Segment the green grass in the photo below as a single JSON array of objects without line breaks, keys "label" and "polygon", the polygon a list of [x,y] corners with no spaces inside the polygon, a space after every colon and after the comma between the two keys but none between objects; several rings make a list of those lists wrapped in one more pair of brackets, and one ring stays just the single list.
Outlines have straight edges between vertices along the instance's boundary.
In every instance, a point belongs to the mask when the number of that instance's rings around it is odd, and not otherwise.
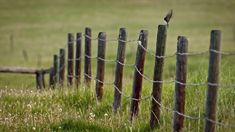
[{"label": "green grass", "polygon": [[[156,31],[158,25],[163,23],[162,19],[169,9],[174,9],[174,15],[169,27],[168,32],[166,50],[167,55],[175,54],[177,36],[182,35],[186,36],[189,40],[189,52],[195,52],[205,51],[209,49],[210,32],[213,28],[222,30],[222,51],[235,51],[235,19],[234,15],[235,9],[235,1],[231,0],[189,0],[147,0],[143,1],[125,0],[114,1],[106,0],[97,0],[93,1],[89,0],[72,0],[68,1],[64,0],[42,0],[38,1],[26,0],[17,1],[11,0],[0,0],[0,66],[9,66],[48,67],[52,66],[53,54],[57,54],[60,48],[65,48],[67,33],[84,32],[84,28],[88,26],[92,28],[92,37],[97,37],[99,31],[107,32],[107,39],[117,38],[120,27],[126,27],[128,34],[128,40],[137,39],[140,30],[145,29],[149,31],[148,45],[148,49],[153,52],[155,51]],[[129,120],[130,106],[130,99],[123,97],[121,110],[116,114],[112,113],[113,93],[113,87],[108,85],[104,87],[104,96],[101,103],[97,103],[94,94],[95,84],[92,82],[92,86],[89,90],[82,84],[78,89],[65,87],[60,89],[52,90],[47,89],[40,91],[35,90],[35,77],[31,75],[7,74],[0,73],[0,131],[13,131],[11,130],[24,131],[126,131],[149,131],[150,101],[149,99],[141,101],[139,115],[131,125]],[[218,121],[228,124],[234,124],[235,114],[235,92],[234,88],[219,88],[217,114]],[[203,118],[204,112],[206,88],[201,86],[199,87],[188,87],[186,90],[186,114],[189,115]],[[187,82],[199,83],[206,81],[208,68],[208,55],[188,57],[188,73]],[[230,84],[235,82],[234,56],[222,56],[222,60],[220,78],[220,82],[224,84]],[[165,107],[173,108],[174,104],[174,84],[163,84],[162,103]],[[161,126],[154,131],[172,131],[172,122],[173,112],[162,108],[160,121]],[[164,80],[175,79],[175,57],[165,59],[164,74]],[[127,95],[131,95],[133,78],[133,68],[126,67],[124,70],[124,86],[123,90]],[[185,118],[185,124],[184,131],[202,131],[204,120],[199,120],[194,121]],[[134,63],[137,46],[134,42],[128,44],[126,48],[126,63]],[[145,64],[145,74],[152,79],[154,68],[154,59],[151,55],[147,54]],[[107,59],[116,59],[116,54],[117,46],[116,42],[107,42],[106,55]],[[110,82],[114,81],[114,76],[115,64],[106,64],[105,81]],[[152,84],[144,79],[142,97],[151,95],[152,88]],[[92,47],[92,52],[94,56],[97,54],[97,42],[93,40]],[[92,74],[96,76],[96,60],[92,60]],[[217,126],[217,131],[234,131],[234,129],[221,127]],[[23,49],[28,53],[28,60],[25,60],[23,56]]]}]

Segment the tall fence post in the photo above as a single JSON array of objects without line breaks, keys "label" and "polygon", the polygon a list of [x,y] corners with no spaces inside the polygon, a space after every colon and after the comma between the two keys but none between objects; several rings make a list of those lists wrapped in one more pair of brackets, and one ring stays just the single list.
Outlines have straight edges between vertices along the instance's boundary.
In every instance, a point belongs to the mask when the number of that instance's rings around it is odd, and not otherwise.
[{"label": "tall fence post", "polygon": [[114,89],[114,101],[113,106],[115,114],[116,113],[118,108],[120,107],[121,103],[121,98],[122,94],[121,96],[122,89],[123,73],[123,66],[122,64],[124,63],[125,57],[126,38],[127,37],[126,34],[126,29],[124,28],[120,28],[119,35],[118,47],[117,56],[116,61],[117,59],[116,66],[115,74]]},{"label": "tall fence post", "polygon": [[141,96],[142,84],[143,78],[141,74],[143,74],[144,70],[145,54],[146,51],[142,48],[147,48],[147,40],[148,32],[145,30],[141,30],[139,37],[138,46],[136,55],[135,68],[134,74],[133,87],[132,93],[131,106],[130,120],[132,121],[133,117],[137,115],[139,110],[139,103]]},{"label": "tall fence post", "polygon": [[84,55],[85,53],[84,62],[84,79],[85,83],[89,88],[91,84],[91,60],[90,56],[91,58],[91,28],[86,27],[85,30],[85,48]]},{"label": "tall fence post", "polygon": [[156,47],[156,51],[155,55],[157,56],[155,59],[154,75],[153,80],[154,81],[156,81],[153,83],[152,96],[152,102],[150,120],[150,126],[152,130],[158,123],[159,126],[160,114],[160,105],[157,103],[161,103],[162,84],[161,81],[162,81],[163,71],[164,61],[165,49],[167,34],[167,26],[165,25],[159,25],[158,28],[157,38]]},{"label": "tall fence post", "polygon": [[59,54],[59,82],[60,86],[63,86],[64,80],[65,66],[65,50],[64,49],[60,49]]},{"label": "tall fence post", "polygon": [[53,74],[53,81],[54,85],[53,83],[53,88],[55,88],[58,82],[58,75],[59,77],[58,72],[58,56],[56,55],[54,55],[54,60],[53,65],[54,63],[53,67],[53,71],[54,69]]},{"label": "tall fence post", "polygon": [[210,48],[210,56],[208,74],[208,84],[206,102],[205,119],[204,132],[215,132],[216,124],[213,123],[213,121],[216,121],[216,117],[217,95],[219,80],[219,73],[221,56],[220,52],[221,46],[221,31],[219,30],[213,30],[211,31]]},{"label": "tall fence post", "polygon": [[80,83],[81,77],[81,46],[82,42],[81,44],[82,38],[82,33],[77,33],[76,38],[76,56],[75,71],[75,72],[76,85],[77,89]]},{"label": "tall fence post", "polygon": [[68,63],[67,72],[67,76],[68,86],[71,86],[73,83],[73,67],[74,51],[73,46],[74,48],[73,44],[74,46],[74,37],[72,33],[68,33]]},{"label": "tall fence post", "polygon": [[182,131],[184,123],[184,116],[183,116],[177,113],[185,114],[184,113],[185,109],[185,92],[187,73],[187,54],[184,54],[188,52],[188,42],[187,38],[183,36],[179,36],[178,38],[177,47],[176,68],[176,70],[175,95],[174,110],[178,112],[174,112],[173,126],[173,130],[174,132],[178,132]]},{"label": "tall fence post", "polygon": [[105,57],[106,41],[106,34],[104,32],[100,32],[98,36],[98,51],[97,58],[98,56],[97,61],[97,66],[96,83],[96,97],[98,101],[101,101],[103,94],[103,86],[104,78],[105,64],[105,60],[104,62]]}]

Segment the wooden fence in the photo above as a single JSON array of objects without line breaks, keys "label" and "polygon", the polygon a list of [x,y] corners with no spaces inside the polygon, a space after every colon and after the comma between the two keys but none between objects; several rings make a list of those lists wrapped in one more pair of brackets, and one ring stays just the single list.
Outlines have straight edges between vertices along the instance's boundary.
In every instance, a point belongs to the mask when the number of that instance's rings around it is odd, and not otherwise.
[{"label": "wooden fence", "polygon": [[[219,68],[221,55],[234,55],[234,53],[225,53],[220,51],[221,43],[221,31],[217,30],[212,30],[210,44],[210,49],[204,52],[196,53],[188,53],[188,39],[184,36],[179,36],[177,43],[177,53],[170,56],[165,56],[165,51],[167,36],[167,25],[159,25],[158,29],[156,47],[156,51],[154,54],[147,49],[148,39],[148,31],[141,29],[138,40],[127,40],[126,29],[121,27],[118,39],[111,40],[107,40],[105,32],[100,32],[97,38],[92,38],[92,32],[91,28],[85,28],[85,33],[84,35],[80,32],[76,34],[76,38],[72,33],[68,33],[67,54],[67,84],[69,87],[74,85],[79,88],[81,81],[81,61],[82,56],[81,52],[82,46],[82,38],[85,37],[84,64],[84,81],[88,88],[91,86],[91,80],[94,79],[96,82],[95,88],[96,92],[96,97],[98,101],[102,101],[103,93],[103,86],[106,84],[111,84],[114,88],[114,94],[113,109],[116,113],[120,107],[122,96],[127,96],[122,92],[123,78],[123,72],[124,66],[131,66],[134,70],[132,97],[130,97],[131,104],[130,113],[130,121],[138,115],[140,101],[146,98],[151,98],[150,125],[152,129],[159,125],[160,115],[160,110],[163,106],[161,103],[162,83],[175,83],[175,100],[174,109],[169,109],[174,112],[173,125],[173,131],[182,131],[184,124],[184,118],[196,119],[196,120],[201,118],[185,115],[185,88],[190,85],[197,86],[207,86],[207,93],[205,115],[203,118],[205,121],[204,132],[215,132],[215,126],[222,124],[216,120],[216,109],[217,93],[219,85]],[[188,56],[204,54],[209,53],[208,81],[206,83],[200,84],[187,83],[187,60]],[[63,86],[65,78],[65,56],[66,52],[65,49],[60,49],[59,56],[54,54],[53,63],[53,68],[51,68],[50,77],[50,86],[54,88],[58,85]],[[164,58],[176,56],[176,76],[175,80],[163,80],[163,76]],[[135,64],[125,64],[125,47],[127,42],[135,42],[138,46],[136,56]],[[154,77],[151,79],[144,75],[145,54],[150,54],[155,57]],[[114,83],[108,83],[104,81],[105,62],[112,62],[116,64]],[[116,60],[109,60],[105,59],[106,47],[106,41],[116,41],[118,44]],[[150,96],[141,98],[141,92],[143,79],[147,80],[153,83],[152,92]],[[98,50],[97,57],[92,57],[91,52],[91,40],[98,40]],[[97,64],[96,77],[93,78],[91,72],[92,68],[91,61],[93,58],[97,59]],[[74,59],[74,51],[76,52]]]},{"label": "wooden fence", "polygon": [[8,66],[4,67],[0,67],[0,72],[3,73],[10,73],[25,74],[35,74],[36,78],[35,76],[36,80],[36,88],[39,89],[45,88],[45,80],[44,78],[45,74],[49,73],[51,71],[50,69],[36,68],[20,67],[11,67]]}]

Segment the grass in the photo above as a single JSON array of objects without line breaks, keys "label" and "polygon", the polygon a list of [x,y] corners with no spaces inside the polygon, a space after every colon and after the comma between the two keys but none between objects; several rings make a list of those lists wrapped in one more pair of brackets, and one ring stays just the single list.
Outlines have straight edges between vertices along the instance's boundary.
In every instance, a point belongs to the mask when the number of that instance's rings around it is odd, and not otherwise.
[{"label": "grass", "polygon": [[[97,38],[98,32],[103,31],[107,33],[107,39],[116,38],[120,27],[126,27],[128,34],[128,40],[137,39],[140,30],[145,29],[149,31],[148,45],[148,49],[153,52],[155,51],[156,31],[158,25],[163,23],[162,19],[169,9],[174,9],[174,16],[169,26],[167,39],[166,54],[171,56],[176,50],[176,44],[177,36],[182,35],[186,36],[189,40],[189,52],[207,51],[209,47],[210,33],[211,29],[218,29],[222,30],[222,51],[235,51],[235,20],[234,16],[235,8],[235,2],[232,0],[225,1],[221,0],[189,0],[191,1],[181,0],[176,1],[170,0],[148,0],[144,1],[122,0],[117,1],[99,0],[92,1],[90,0],[72,0],[68,1],[64,0],[53,0],[49,1],[45,0],[38,1],[26,0],[17,1],[11,0],[0,0],[0,66],[9,66],[48,67],[52,66],[53,54],[59,53],[59,48],[63,48],[66,43],[67,32],[84,32],[84,28],[88,26],[92,28],[92,36]],[[104,89],[104,96],[101,103],[97,103],[95,99],[94,85],[89,89],[82,85],[79,89],[65,87],[54,90],[46,89],[41,91],[35,90],[35,77],[30,75],[0,74],[0,131],[13,131],[11,130],[24,131],[125,131],[149,131],[150,100],[141,101],[139,115],[132,124],[129,122],[130,102],[128,98],[123,97],[121,110],[117,114],[113,114],[112,110],[113,94],[113,87],[107,85]],[[219,89],[217,112],[217,116],[218,120],[226,124],[234,124],[235,114],[235,93],[234,88],[225,87]],[[186,114],[189,115],[203,118],[204,112],[206,87],[189,87],[186,91]],[[208,62],[208,55],[188,57],[188,74],[187,81],[195,83],[205,82],[207,78]],[[235,78],[234,61],[234,56],[222,56],[222,60],[220,78],[221,83],[226,84],[234,84]],[[162,103],[165,107],[173,108],[174,104],[174,84],[164,84],[163,88]],[[173,113],[163,108],[160,122],[161,126],[154,131],[172,131],[172,121]],[[165,59],[164,74],[164,80],[175,78],[175,57]],[[126,67],[124,70],[124,93],[131,96],[133,77],[133,69]],[[184,131],[202,131],[204,120],[191,120],[185,119],[185,124]],[[135,43],[126,46],[126,63],[134,63],[137,48]],[[152,79],[154,66],[154,59],[151,55],[147,54],[145,64],[145,74]],[[107,51],[106,55],[107,59],[115,59],[117,46],[116,42],[109,42],[106,48]],[[115,64],[106,64],[105,81],[109,82],[113,81]],[[152,84],[144,79],[142,97],[151,95]],[[217,131],[234,131],[234,129],[217,126]],[[96,60],[92,60],[92,74],[96,75]],[[92,51],[93,55],[96,55],[97,46],[93,40]],[[23,54],[26,50],[29,59],[24,59]]]}]

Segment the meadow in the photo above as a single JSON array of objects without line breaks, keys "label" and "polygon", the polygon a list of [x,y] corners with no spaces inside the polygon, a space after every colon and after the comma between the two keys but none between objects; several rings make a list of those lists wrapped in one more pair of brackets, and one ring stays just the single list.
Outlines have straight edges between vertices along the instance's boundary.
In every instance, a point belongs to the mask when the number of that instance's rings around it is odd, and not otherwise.
[{"label": "meadow", "polygon": [[[185,36],[189,39],[188,52],[201,52],[209,49],[210,37],[211,30],[218,29],[222,31],[222,51],[228,52],[235,51],[235,0],[229,0],[180,0],[121,0],[117,1],[113,0],[42,0],[38,1],[34,0],[0,0],[0,66],[17,66],[50,68],[53,64],[53,55],[59,53],[59,48],[65,48],[67,40],[67,33],[71,33],[84,32],[85,27],[92,27],[92,37],[96,38],[99,32],[106,32],[108,39],[118,38],[118,34],[119,28],[125,27],[127,31],[127,40],[137,39],[141,29],[148,30],[148,50],[155,53],[157,28],[158,24],[164,24],[163,19],[167,12],[173,8],[174,14],[167,32],[166,55],[171,55],[176,52],[177,36]],[[48,87],[42,90],[36,90],[35,85],[35,77],[30,75],[24,75],[0,73],[0,131],[150,131],[149,126],[151,99],[141,100],[139,116],[131,123],[129,120],[130,106],[130,99],[123,97],[121,110],[116,114],[113,113],[112,105],[113,101],[113,86],[104,85],[104,96],[102,102],[98,103],[95,98],[95,81],[92,82],[92,86],[88,88],[83,84],[77,89],[74,87],[59,87],[53,90]],[[219,88],[218,98],[217,115],[218,121],[228,125],[234,125],[235,113],[235,81],[234,56],[222,56],[220,79],[221,84],[227,85],[234,84],[230,86]],[[205,108],[206,87],[202,86],[186,87],[186,114],[195,117],[203,117]],[[200,83],[206,82],[208,73],[209,54],[205,54],[198,56],[188,56],[188,69],[187,82]],[[153,131],[172,131],[172,124],[173,112],[163,108],[161,112],[160,126]],[[162,103],[165,106],[173,109],[174,105],[174,84],[163,84]],[[164,72],[164,80],[175,79],[175,65],[176,61],[175,57],[165,59]],[[123,92],[131,96],[134,69],[126,67],[124,69],[124,81]],[[203,131],[204,120],[195,120],[185,119],[185,124],[184,131]],[[134,63],[137,46],[135,42],[127,43],[125,63]],[[144,73],[151,78],[153,77],[154,65],[155,58],[149,54],[146,54],[145,67]],[[106,48],[106,59],[116,59],[117,42],[108,42]],[[106,64],[105,75],[105,81],[110,82],[114,81],[114,76],[115,64]],[[150,96],[152,89],[152,84],[148,81],[144,79],[142,92],[142,96]],[[217,131],[222,132],[231,132],[235,130],[234,128],[217,125]],[[92,41],[92,55],[96,56],[97,52],[97,40]],[[96,59],[92,60],[92,75],[96,76]],[[46,79],[48,82],[48,75]]]}]

